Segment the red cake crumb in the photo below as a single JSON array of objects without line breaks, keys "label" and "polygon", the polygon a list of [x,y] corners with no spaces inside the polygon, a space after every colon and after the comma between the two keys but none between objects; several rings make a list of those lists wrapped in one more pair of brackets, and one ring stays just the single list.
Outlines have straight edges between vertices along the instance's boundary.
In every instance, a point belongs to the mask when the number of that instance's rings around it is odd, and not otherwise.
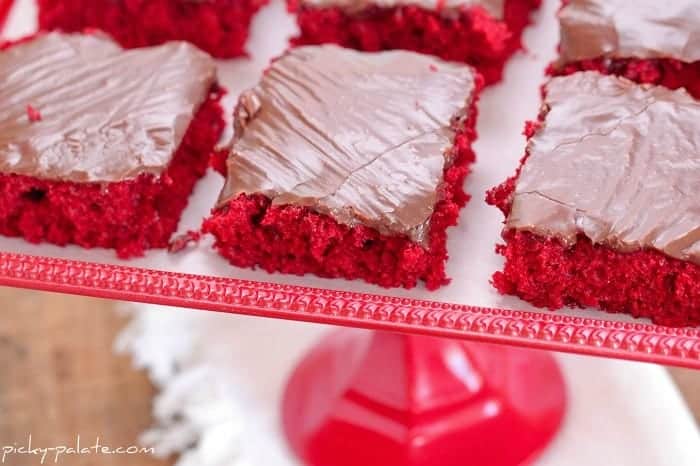
[{"label": "red cake crumb", "polygon": [[182,251],[192,244],[198,243],[201,237],[201,232],[197,231],[189,230],[185,233],[177,236],[171,240],[168,246],[168,252],[173,253],[177,253]]},{"label": "red cake crumb", "polygon": [[172,40],[184,40],[192,43],[216,57],[227,58],[245,55],[244,46],[248,37],[250,22],[257,11],[266,4],[268,0],[213,0],[205,2],[170,0],[120,0],[107,2],[91,0],[38,0],[39,12],[39,25],[41,30],[62,30],[68,32],[78,32],[88,28],[97,28],[110,34],[124,47],[128,48],[159,44]]},{"label": "red cake crumb", "polygon": [[27,112],[27,116],[30,121],[33,122],[41,121],[42,117],[40,112],[32,106],[31,105],[27,105],[26,110]]},{"label": "red cake crumb", "polygon": [[[445,272],[447,228],[457,224],[459,211],[469,199],[462,186],[475,158],[471,145],[476,138],[475,122],[477,117],[476,101],[478,90],[463,129],[455,137],[454,149],[455,159],[453,165],[445,170],[441,196],[430,220],[429,247],[426,249],[404,237],[381,235],[375,230],[362,225],[351,227],[339,223],[330,217],[299,206],[271,206],[270,200],[261,195],[241,195],[221,208],[215,209],[212,216],[203,224],[203,232],[216,236],[215,248],[234,265],[241,267],[260,267],[269,272],[280,272],[301,275],[309,273],[331,278],[361,279],[385,287],[414,287],[419,280],[424,280],[428,289],[435,289],[450,282]],[[236,245],[256,245],[248,248]]]},{"label": "red cake crumb", "polygon": [[522,47],[521,36],[524,29],[529,23],[530,13],[541,5],[541,0],[506,0],[503,20],[494,19],[481,7],[465,8],[456,19],[448,18],[437,11],[432,11],[409,5],[392,8],[372,8],[359,15],[349,15],[338,8],[313,8],[304,6],[297,0],[288,0],[289,10],[295,13],[301,34],[292,40],[293,45],[309,45],[325,43],[332,43],[365,51],[375,51],[391,49],[405,49],[438,56],[447,60],[469,63],[481,72],[487,85],[501,81],[504,66],[510,56]]},{"label": "red cake crumb", "polygon": [[686,63],[671,59],[610,59],[600,58],[593,60],[588,60],[571,63],[561,67],[550,65],[547,71],[551,75],[567,75],[582,71],[596,71],[604,74],[621,76],[636,82],[643,84],[661,85],[673,89],[684,88],[696,98],[700,98],[700,62]]},{"label": "red cake crumb", "polygon": [[210,167],[217,172],[226,178],[227,170],[227,166],[226,161],[231,148],[218,148],[213,151],[210,160]]},{"label": "red cake crumb", "polygon": [[166,171],[159,176],[144,174],[132,180],[108,183],[79,183],[47,180],[12,174],[0,174],[0,235],[23,237],[34,244],[44,241],[59,245],[76,244],[86,248],[99,247],[116,249],[118,256],[124,258],[142,255],[146,249],[167,247],[195,183],[206,171],[211,153],[224,129],[223,109],[218,104],[225,91],[214,88],[193,119],[185,136]]}]

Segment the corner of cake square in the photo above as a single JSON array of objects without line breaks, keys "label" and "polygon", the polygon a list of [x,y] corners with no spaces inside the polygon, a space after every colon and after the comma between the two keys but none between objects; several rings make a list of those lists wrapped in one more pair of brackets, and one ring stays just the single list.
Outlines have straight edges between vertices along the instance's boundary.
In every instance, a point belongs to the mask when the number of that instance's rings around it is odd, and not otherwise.
[{"label": "corner of cake square", "polygon": [[501,81],[504,65],[514,53],[521,48],[521,37],[524,29],[530,22],[530,14],[540,6],[542,0],[298,0],[287,0],[289,10],[295,13],[300,32],[291,42],[297,45],[309,45],[330,43],[365,51],[404,49],[437,56],[446,60],[468,63],[484,75],[486,85]]},{"label": "corner of cake square", "polygon": [[447,228],[456,224],[459,212],[469,199],[462,186],[475,157],[471,146],[476,137],[477,102],[482,83],[479,75],[471,67],[408,51],[366,53],[331,45],[295,47],[273,62],[256,87],[242,94],[234,116],[236,132],[227,163],[227,179],[218,202],[202,230],[215,236],[215,248],[236,267],[259,267],[267,271],[362,280],[385,287],[414,287],[421,280],[432,290],[449,282],[445,271]]},{"label": "corner of cake square", "polygon": [[700,4],[695,0],[676,0],[662,4],[657,0],[565,0],[559,13],[560,35],[559,58],[548,68],[551,75],[563,75],[583,71],[595,71],[624,77],[639,83],[662,85],[673,89],[684,88],[696,98],[700,98]]},{"label": "corner of cake square", "polygon": [[3,83],[0,87],[0,234],[23,238],[33,243],[76,244],[87,248],[98,247],[114,249],[120,257],[139,256],[147,249],[167,247],[196,181],[206,172],[210,157],[224,128],[223,112],[219,103],[224,91],[217,84],[215,63],[211,57],[190,44],[182,42],[126,51],[102,34],[68,34],[55,32],[42,34],[5,46],[0,52],[0,68],[3,72]]},{"label": "corner of cake square", "polygon": [[267,0],[64,0],[37,0],[39,28],[43,30],[59,30],[67,32],[79,32],[92,28],[104,31],[126,48],[149,46],[176,40],[187,41],[218,58],[231,58],[246,55],[245,46],[252,20],[260,8],[267,4]]},{"label": "corner of cake square", "polygon": [[489,192],[488,201],[502,210],[506,217],[502,244],[496,248],[505,258],[504,269],[493,276],[493,284],[503,294],[515,295],[536,306],[557,309],[564,307],[595,307],[609,312],[649,318],[655,323],[672,326],[700,325],[700,199],[697,194],[700,180],[700,103],[684,90],[671,90],[661,86],[640,85],[624,78],[589,71],[553,78],[544,87],[545,96],[539,122],[529,125],[527,150],[516,176]]}]

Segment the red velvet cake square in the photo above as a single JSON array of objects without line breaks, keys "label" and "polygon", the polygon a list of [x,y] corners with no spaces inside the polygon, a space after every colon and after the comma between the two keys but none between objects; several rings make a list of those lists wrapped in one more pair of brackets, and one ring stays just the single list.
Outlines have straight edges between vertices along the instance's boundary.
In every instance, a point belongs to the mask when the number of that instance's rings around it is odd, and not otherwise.
[{"label": "red velvet cake square", "polygon": [[244,47],[248,37],[250,24],[254,15],[269,0],[38,0],[39,12],[39,25],[42,30],[60,30],[70,32],[80,32],[87,28],[95,28],[107,32],[124,47],[129,48],[156,45],[173,40],[182,40],[190,42],[216,57],[227,58],[245,55]]},{"label": "red velvet cake square", "polygon": [[493,281],[499,292],[515,295],[537,306],[555,309],[566,306],[597,307],[607,311],[651,318],[656,323],[676,326],[700,324],[700,103],[683,90],[673,91],[661,86],[640,85],[626,79],[592,72],[581,72],[553,79],[544,88],[545,98],[540,121],[528,127],[529,142],[523,162],[516,176],[489,193],[488,201],[500,207],[507,217],[504,232],[505,244],[497,248],[505,258],[505,269],[494,275]]},{"label": "red velvet cake square", "polygon": [[559,75],[588,70],[623,76],[636,82],[661,85],[674,89],[685,87],[695,98],[700,98],[700,3],[696,0],[676,0],[665,2],[654,0],[564,0],[559,16],[561,33],[560,58],[550,68],[550,74]]},{"label": "red velvet cake square", "polygon": [[470,67],[407,51],[365,53],[330,45],[293,48],[272,64],[256,87],[242,94],[235,114],[236,134],[228,160],[228,176],[219,201],[203,230],[216,236],[215,248],[236,267],[260,267],[268,271],[365,280],[386,287],[413,287],[422,279],[430,289],[446,284],[446,228],[456,224],[459,211],[469,200],[462,187],[474,157],[471,146],[475,138],[476,106],[482,78]]},{"label": "red velvet cake square", "polygon": [[365,51],[376,51],[392,49],[402,49],[435,55],[444,59],[471,64],[483,74],[487,85],[500,81],[505,64],[512,54],[521,48],[521,34],[528,24],[531,12],[540,6],[542,0],[288,0],[289,9],[296,14],[301,34],[292,41],[298,45],[332,43]]},{"label": "red velvet cake square", "polygon": [[195,183],[204,173],[224,126],[215,63],[211,57],[190,44],[175,42],[155,47],[126,51],[102,35],[75,35],[48,33],[11,45],[0,52],[0,66],[3,76],[0,92],[0,234],[23,237],[30,242],[46,241],[60,245],[72,243],[85,247],[114,248],[120,257],[140,255],[147,249],[167,246]]}]

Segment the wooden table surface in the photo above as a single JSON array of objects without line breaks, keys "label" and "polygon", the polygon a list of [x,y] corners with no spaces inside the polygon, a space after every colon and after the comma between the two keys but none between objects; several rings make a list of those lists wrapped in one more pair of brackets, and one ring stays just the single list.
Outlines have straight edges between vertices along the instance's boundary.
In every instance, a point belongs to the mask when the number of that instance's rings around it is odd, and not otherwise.
[{"label": "wooden table surface", "polygon": [[[112,352],[114,337],[126,322],[113,311],[113,303],[103,300],[0,288],[0,410],[0,451],[6,445],[26,445],[31,433],[33,446],[44,447],[73,445],[79,433],[83,444],[94,445],[98,436],[101,444],[112,447],[136,445],[138,435],[151,424],[151,403],[154,390],[144,373],[132,370],[128,357],[116,357]],[[57,464],[81,466],[166,466],[175,461],[159,461],[146,454],[136,455],[83,455],[66,458]],[[6,464],[25,466],[40,464],[38,458],[28,455],[14,455]]]},{"label": "wooden table surface", "polygon": [[[93,444],[98,436],[102,443],[113,447],[135,445],[140,432],[149,427],[151,403],[154,390],[143,373],[132,370],[128,358],[115,356],[112,352],[114,337],[126,322],[113,311],[114,303],[104,300],[0,288],[0,453],[2,446],[27,443],[27,437],[31,432],[33,445],[44,447],[72,444],[79,433],[84,443]],[[146,455],[83,455],[67,458],[61,463],[79,466],[119,466],[123,465],[160,466],[172,465],[174,460],[160,461]],[[700,420],[700,373],[681,370],[672,372]],[[40,464],[35,456],[14,456],[6,464],[25,466]]]}]

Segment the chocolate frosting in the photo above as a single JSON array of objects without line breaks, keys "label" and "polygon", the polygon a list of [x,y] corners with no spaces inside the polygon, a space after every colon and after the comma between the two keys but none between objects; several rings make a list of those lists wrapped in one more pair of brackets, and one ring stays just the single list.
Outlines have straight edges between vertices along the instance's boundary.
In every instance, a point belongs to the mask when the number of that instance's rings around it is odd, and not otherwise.
[{"label": "chocolate frosting", "polygon": [[228,177],[220,197],[219,206],[241,194],[261,193],[271,199],[273,204],[306,206],[348,225],[364,224],[387,234],[403,234],[424,245],[429,219],[439,198],[438,191],[446,164],[451,163],[450,156],[456,128],[460,126],[475,89],[474,73],[470,67],[407,51],[367,53],[326,45],[295,48],[273,63],[257,87],[243,93],[237,109],[235,138],[228,162]]},{"label": "chocolate frosting", "polygon": [[672,257],[700,264],[700,196],[700,104],[683,90],[672,91],[662,87],[639,86],[625,79],[588,72],[552,79],[546,87],[545,109],[547,113],[544,125],[529,142],[527,159],[517,180],[511,212],[507,220],[507,227],[557,237],[570,246],[581,232],[592,241],[624,252],[653,248]]},{"label": "chocolate frosting", "polygon": [[563,7],[559,13],[561,34],[560,56],[563,63],[603,57],[614,58],[641,58],[645,59],[670,58],[690,63],[700,60],[700,2],[696,0],[568,0],[568,4]]},{"label": "chocolate frosting", "polygon": [[[13,46],[0,54],[0,171],[42,178],[78,182],[110,182],[133,178],[143,172],[158,174],[167,167],[201,103],[205,100],[216,77],[215,62],[207,55],[187,43],[173,42],[161,46],[125,51],[103,35],[75,35],[49,33],[25,43]],[[27,110],[29,105],[41,115],[41,121],[30,121]]]},{"label": "chocolate frosting", "polygon": [[502,19],[504,15],[505,0],[301,0],[301,3],[306,6],[316,8],[339,8],[349,13],[356,13],[372,7],[387,8],[393,8],[402,6],[413,5],[427,10],[452,11],[461,9],[466,7],[481,6],[492,16],[497,19]]}]

